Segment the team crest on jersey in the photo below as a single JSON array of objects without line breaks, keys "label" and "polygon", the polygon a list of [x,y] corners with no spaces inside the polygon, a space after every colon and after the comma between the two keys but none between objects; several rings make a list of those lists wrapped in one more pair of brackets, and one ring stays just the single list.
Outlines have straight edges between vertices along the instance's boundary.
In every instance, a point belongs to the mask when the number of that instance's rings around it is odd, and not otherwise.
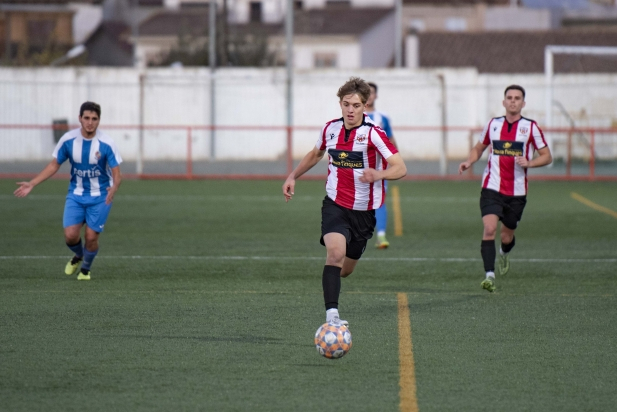
[{"label": "team crest on jersey", "polygon": [[101,154],[98,150],[94,155],[97,160],[97,161],[101,159]]},{"label": "team crest on jersey", "polygon": [[365,134],[361,134],[363,135],[359,135],[355,137],[355,140],[360,143],[361,143],[365,141],[367,137]]},{"label": "team crest on jersey", "polygon": [[519,133],[523,134],[527,134],[529,130],[527,127],[520,127],[519,129]]}]

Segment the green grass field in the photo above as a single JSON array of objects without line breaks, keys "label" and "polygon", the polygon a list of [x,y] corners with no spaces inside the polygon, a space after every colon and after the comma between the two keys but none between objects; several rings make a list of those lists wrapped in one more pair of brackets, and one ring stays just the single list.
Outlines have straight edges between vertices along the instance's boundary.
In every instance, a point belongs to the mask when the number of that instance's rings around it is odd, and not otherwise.
[{"label": "green grass field", "polygon": [[293,201],[286,205],[280,192],[282,182],[206,181],[124,181],[101,239],[100,253],[92,268],[93,281],[81,282],[62,273],[70,254],[62,237],[62,214],[67,181],[45,181],[25,200],[12,197],[15,181],[0,181],[0,411],[87,411],[188,410],[221,411],[400,411],[397,292],[408,294],[418,409],[424,411],[611,411],[617,403],[617,218],[571,198],[572,191],[609,210],[617,211],[617,183],[530,182],[529,202],[518,232],[510,272],[497,282],[498,291],[490,294],[480,288],[483,272],[479,253],[482,229],[478,204],[479,182],[399,182],[404,237],[390,235],[391,249],[374,251],[371,244],[353,275],[344,280],[340,304],[341,316],[349,321],[355,345],[347,356],[334,362],[320,357],[312,344],[314,332],[325,319],[320,279],[326,250],[318,244],[323,183],[299,181]]}]

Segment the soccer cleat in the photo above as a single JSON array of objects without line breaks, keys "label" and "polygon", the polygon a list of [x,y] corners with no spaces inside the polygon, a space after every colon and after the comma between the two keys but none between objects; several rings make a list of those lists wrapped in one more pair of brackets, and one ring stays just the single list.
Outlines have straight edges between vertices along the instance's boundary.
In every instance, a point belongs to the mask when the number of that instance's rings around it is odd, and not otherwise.
[{"label": "soccer cleat", "polygon": [[76,273],[79,267],[79,265],[82,260],[82,258],[78,258],[77,256],[74,256],[67,264],[65,268],[65,274],[68,275],[72,275]]},{"label": "soccer cleat", "polygon": [[389,247],[389,243],[386,238],[385,235],[378,235],[377,237],[377,241],[375,247],[378,249],[385,249]]},{"label": "soccer cleat", "polygon": [[341,320],[338,316],[336,317],[335,317],[326,323],[336,326],[348,326],[348,322],[345,320]]},{"label": "soccer cleat", "polygon": [[481,286],[484,290],[485,289],[490,292],[494,292],[496,289],[495,283],[495,279],[491,277],[487,277],[481,284]]},{"label": "soccer cleat", "polygon": [[82,269],[82,270],[77,277],[77,280],[91,280],[91,273],[90,271],[86,271]]},{"label": "soccer cleat", "polygon": [[504,275],[508,272],[510,267],[509,254],[501,255],[500,253],[499,257],[498,262],[499,271],[500,275]]}]

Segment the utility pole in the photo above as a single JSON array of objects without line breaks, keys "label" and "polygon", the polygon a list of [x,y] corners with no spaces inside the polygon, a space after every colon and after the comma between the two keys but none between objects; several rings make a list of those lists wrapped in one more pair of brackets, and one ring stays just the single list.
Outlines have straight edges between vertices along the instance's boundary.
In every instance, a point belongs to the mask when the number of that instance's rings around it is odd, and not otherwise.
[{"label": "utility pole", "polygon": [[216,0],[210,0],[209,9],[209,57],[210,79],[210,140],[210,159],[213,160],[216,158],[216,139],[215,126],[216,120],[215,116],[216,112],[215,110],[216,106],[215,92],[216,52]]}]

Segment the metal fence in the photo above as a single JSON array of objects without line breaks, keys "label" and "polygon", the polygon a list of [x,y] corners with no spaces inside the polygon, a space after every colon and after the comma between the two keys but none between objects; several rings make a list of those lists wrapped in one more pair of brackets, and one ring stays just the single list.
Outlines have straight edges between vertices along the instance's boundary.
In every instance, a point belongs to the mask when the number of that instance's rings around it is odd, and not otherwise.
[{"label": "metal fence", "polygon": [[[312,146],[320,134],[320,126],[307,126],[288,128],[281,126],[220,126],[215,128],[216,134],[241,141],[242,134],[249,134],[254,147],[268,147],[274,135],[279,137],[272,156],[265,159],[224,157],[212,160],[208,155],[212,127],[196,125],[113,125],[107,125],[104,130],[113,137],[126,161],[121,167],[126,176],[148,179],[281,179],[288,175],[300,159],[295,153],[294,146],[300,138],[304,145],[308,135]],[[396,128],[396,140],[408,167],[408,179],[476,179],[483,171],[486,161],[479,160],[470,171],[463,176],[458,176],[458,164],[465,159],[470,148],[477,142],[481,129],[468,127],[401,127]],[[550,167],[531,169],[529,173],[535,178],[550,179],[560,179],[617,180],[617,128],[556,128],[544,131],[551,143],[554,161]],[[59,136],[74,125],[61,124],[56,126],[20,125],[0,125],[0,147],[12,147],[11,153],[23,152],[31,150],[25,137],[35,135],[46,140],[46,160],[17,160],[7,155],[0,159],[0,178],[27,177],[36,174],[50,160],[53,148]],[[426,139],[439,140],[445,156],[428,156],[413,150],[415,144]],[[307,174],[308,178],[322,179],[326,172],[325,160]],[[458,144],[455,150],[448,150],[450,140],[460,141],[463,137],[466,143],[463,151]],[[60,174],[66,173],[68,169],[65,165]],[[277,151],[279,146],[283,147],[282,152]]]}]

